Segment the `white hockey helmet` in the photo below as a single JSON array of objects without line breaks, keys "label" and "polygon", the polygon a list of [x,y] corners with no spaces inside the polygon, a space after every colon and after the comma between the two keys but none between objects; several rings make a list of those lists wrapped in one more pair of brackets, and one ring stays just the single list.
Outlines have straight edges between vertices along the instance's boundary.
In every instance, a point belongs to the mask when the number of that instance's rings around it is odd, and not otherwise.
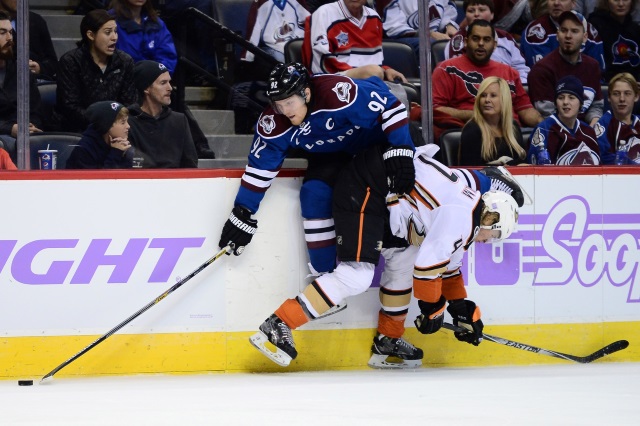
[{"label": "white hockey helmet", "polygon": [[500,236],[486,242],[496,242],[506,239],[516,230],[518,218],[518,206],[514,198],[510,195],[502,191],[491,190],[482,194],[482,200],[484,204],[482,212],[483,217],[485,212],[497,212],[499,216],[498,221],[491,225],[481,225],[480,228],[484,229],[500,231]]}]

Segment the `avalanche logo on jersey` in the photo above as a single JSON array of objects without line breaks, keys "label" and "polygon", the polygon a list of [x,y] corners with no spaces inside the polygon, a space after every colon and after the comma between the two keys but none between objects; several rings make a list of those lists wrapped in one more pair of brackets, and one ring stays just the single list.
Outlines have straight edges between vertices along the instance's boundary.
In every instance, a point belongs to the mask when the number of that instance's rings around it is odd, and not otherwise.
[{"label": "avalanche logo on jersey", "polygon": [[269,134],[275,129],[276,125],[275,120],[273,115],[265,115],[260,119],[259,124],[260,126],[263,130],[265,134]]},{"label": "avalanche logo on jersey", "polygon": [[294,36],[295,24],[290,22],[283,22],[281,26],[275,29],[275,32],[273,37],[276,43],[284,42],[289,40],[295,38]]},{"label": "avalanche logo on jersey", "polygon": [[628,144],[628,157],[630,161],[636,164],[640,164],[640,139],[634,136],[629,139]]},{"label": "avalanche logo on jersey", "polygon": [[542,41],[544,40],[546,35],[546,31],[545,30],[541,24],[536,24],[530,28],[527,34],[527,38],[533,38]]},{"label": "avalanche logo on jersey", "polygon": [[615,65],[620,65],[628,63],[633,67],[640,65],[640,56],[638,50],[638,43],[632,40],[627,39],[620,35],[617,41],[612,45],[613,58],[612,63]]},{"label": "avalanche logo on jersey", "polygon": [[559,156],[556,162],[556,165],[571,165],[575,166],[580,165],[600,165],[600,156],[592,150],[582,141],[576,149],[572,149]]},{"label": "avalanche logo on jersey", "polygon": [[344,82],[340,82],[332,89],[336,94],[339,100],[343,102],[348,103],[350,102],[350,91],[352,86],[351,83]]},{"label": "avalanche logo on jersey", "polygon": [[415,29],[419,28],[419,21],[418,12],[416,11],[407,17],[407,21],[406,21],[409,26]]},{"label": "avalanche logo on jersey", "polygon": [[453,51],[457,53],[462,51],[464,47],[464,38],[462,35],[458,34],[456,35],[455,35],[451,41],[451,47]]},{"label": "avalanche logo on jersey", "polygon": [[342,31],[335,37],[335,38],[337,42],[337,47],[343,47],[348,45],[349,43],[349,36],[346,32]]},{"label": "avalanche logo on jersey", "polygon": [[595,133],[597,138],[598,138],[604,134],[606,130],[603,125],[598,122],[594,128]]}]

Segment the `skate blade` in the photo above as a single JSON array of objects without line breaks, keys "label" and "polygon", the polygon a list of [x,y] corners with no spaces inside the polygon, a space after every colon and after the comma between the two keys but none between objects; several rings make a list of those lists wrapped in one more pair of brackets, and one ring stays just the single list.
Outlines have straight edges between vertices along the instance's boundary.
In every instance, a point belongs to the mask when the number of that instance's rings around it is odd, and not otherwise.
[{"label": "skate blade", "polygon": [[531,197],[530,196],[510,172],[503,166],[498,166],[497,168],[499,169],[508,180],[510,180],[518,186],[522,192],[525,200],[524,199],[524,204],[527,205],[532,205],[533,201]]},{"label": "skate blade", "polygon": [[[420,368],[422,364],[422,360],[404,360],[402,359],[380,354],[372,354],[372,355],[368,363],[368,367],[376,369],[413,369]],[[399,362],[390,361],[390,359],[397,359]]]},{"label": "skate blade", "polygon": [[250,342],[253,346],[270,359],[277,364],[281,366],[286,367],[291,363],[292,358],[283,351],[277,347],[275,352],[269,349],[265,344],[269,341],[266,335],[260,331],[249,338]]}]

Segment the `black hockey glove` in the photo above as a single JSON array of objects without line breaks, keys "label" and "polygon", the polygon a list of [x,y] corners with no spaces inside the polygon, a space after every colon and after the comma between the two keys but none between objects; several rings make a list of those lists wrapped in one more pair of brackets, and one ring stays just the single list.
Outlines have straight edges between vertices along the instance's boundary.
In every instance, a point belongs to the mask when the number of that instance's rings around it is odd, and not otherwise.
[{"label": "black hockey glove", "polygon": [[415,179],[415,169],[413,161],[413,157],[414,153],[412,147],[405,145],[395,147],[391,147],[384,152],[383,156],[387,177],[388,186],[390,192],[400,194],[410,192],[414,185]]},{"label": "black hockey glove", "polygon": [[418,304],[422,313],[422,314],[418,316],[414,322],[418,330],[423,334],[431,334],[437,332],[442,327],[444,319],[444,310],[446,299],[442,295],[437,303],[431,303],[420,300],[418,300]]},{"label": "black hockey glove", "polygon": [[505,174],[502,170],[507,170],[500,167],[487,167],[479,171],[491,179],[491,185],[490,189],[495,190],[499,190],[505,192],[513,197],[519,207],[522,207],[524,203],[524,197],[522,189],[518,183],[508,174]]},{"label": "black hockey glove", "polygon": [[466,342],[477,346],[483,341],[483,324],[480,318],[481,315],[479,307],[472,301],[463,299],[458,299],[449,302],[447,310],[452,317],[455,326],[467,329],[469,331],[454,332],[454,336],[460,341]]},{"label": "black hockey glove", "polygon": [[242,206],[235,206],[232,211],[222,230],[219,246],[221,248],[229,245],[233,251],[233,254],[237,256],[241,254],[247,244],[249,244],[253,236],[257,230],[257,220],[251,218],[251,212]]}]

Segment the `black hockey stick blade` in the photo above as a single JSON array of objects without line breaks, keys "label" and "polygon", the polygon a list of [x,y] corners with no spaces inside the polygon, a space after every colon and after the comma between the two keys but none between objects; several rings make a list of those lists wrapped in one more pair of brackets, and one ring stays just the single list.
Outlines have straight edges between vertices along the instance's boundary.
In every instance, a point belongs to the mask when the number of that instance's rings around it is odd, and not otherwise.
[{"label": "black hockey stick blade", "polygon": [[[533,346],[503,338],[486,334],[483,334],[483,338],[492,342],[499,344],[530,352],[549,356],[576,362],[581,363],[590,363],[603,357],[613,353],[627,348],[630,343],[626,340],[620,340],[612,343],[586,356],[578,356],[567,354]],[[467,329],[461,328],[449,323],[444,323],[443,328],[453,331],[467,332]]]},{"label": "black hockey stick blade", "polygon": [[207,267],[229,251],[230,247],[226,246],[213,256],[184,278],[179,281],[171,287],[128,318],[97,339],[89,345],[73,356],[59,365],[40,379],[41,384],[54,376],[53,375],[102,342],[139,316],[158,303],[171,293],[176,290]]}]

